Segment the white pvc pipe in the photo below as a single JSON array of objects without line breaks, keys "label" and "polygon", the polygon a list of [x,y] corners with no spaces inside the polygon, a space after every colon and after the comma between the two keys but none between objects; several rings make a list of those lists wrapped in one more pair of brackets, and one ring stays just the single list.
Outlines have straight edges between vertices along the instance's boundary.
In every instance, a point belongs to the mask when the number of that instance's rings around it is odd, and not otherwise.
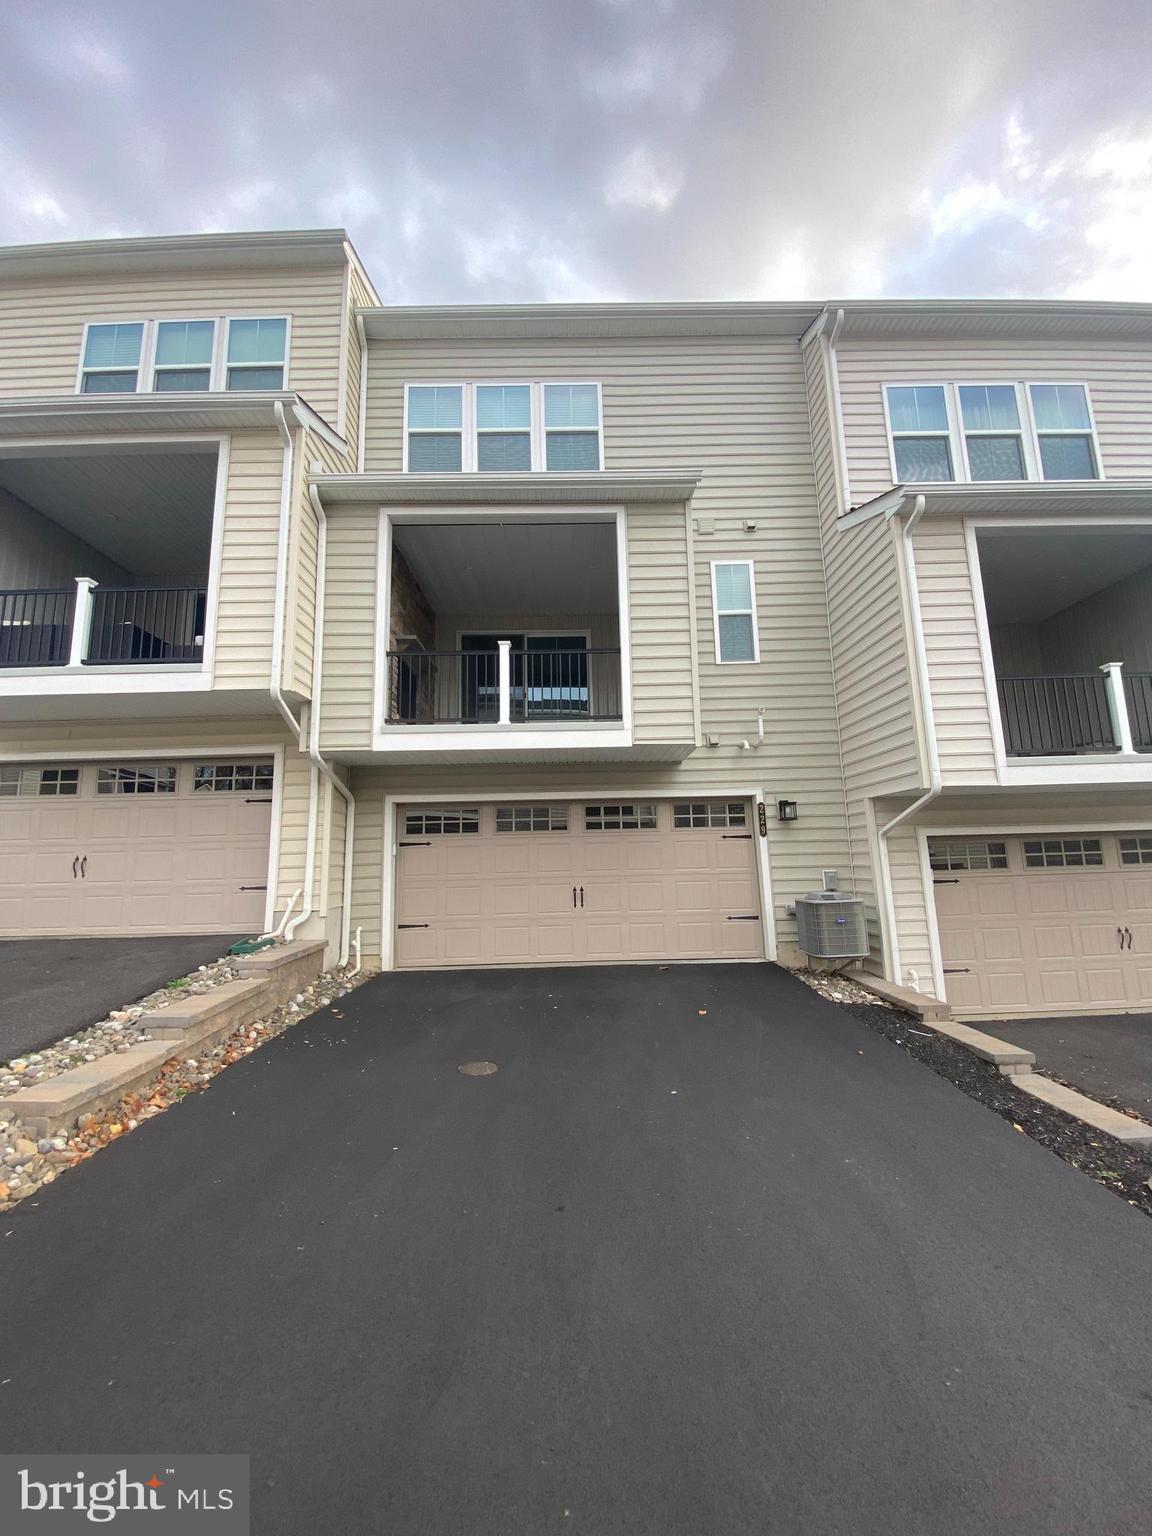
[{"label": "white pvc pipe", "polygon": [[356,975],[360,972],[362,963],[361,944],[362,927],[357,927],[352,943],[354,950],[356,959],[356,963],[347,973],[349,978]]},{"label": "white pvc pipe", "polygon": [[292,894],[287,903],[280,921],[274,929],[259,935],[259,940],[280,938],[283,933],[296,902],[302,896],[302,888],[297,888]]}]

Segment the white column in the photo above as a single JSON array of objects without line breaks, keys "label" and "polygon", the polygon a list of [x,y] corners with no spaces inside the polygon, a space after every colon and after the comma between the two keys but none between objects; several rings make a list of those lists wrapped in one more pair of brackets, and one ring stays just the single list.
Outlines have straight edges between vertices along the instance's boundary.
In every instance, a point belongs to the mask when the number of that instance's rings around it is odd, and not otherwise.
[{"label": "white column", "polygon": [[74,607],[69,660],[69,666],[80,667],[84,662],[90,639],[93,613],[92,590],[100,584],[93,579],[85,577],[76,577],[77,588]]},{"label": "white column", "polygon": [[1122,753],[1131,754],[1135,751],[1126,699],[1122,671],[1122,662],[1110,662],[1101,665],[1100,670],[1104,673],[1108,689],[1110,711],[1115,738]]},{"label": "white column", "polygon": [[498,724],[507,725],[511,723],[511,663],[510,658],[511,642],[507,640],[498,640],[498,693],[499,705]]}]

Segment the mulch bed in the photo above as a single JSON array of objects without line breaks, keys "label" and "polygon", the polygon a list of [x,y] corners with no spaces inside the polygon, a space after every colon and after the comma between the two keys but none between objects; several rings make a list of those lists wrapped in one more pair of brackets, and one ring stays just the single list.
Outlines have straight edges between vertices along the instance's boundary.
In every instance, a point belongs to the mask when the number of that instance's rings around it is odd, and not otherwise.
[{"label": "mulch bed", "polygon": [[1151,1217],[1152,1193],[1147,1181],[1152,1175],[1152,1149],[1131,1149],[1103,1133],[1093,1131],[1058,1110],[1036,1101],[1012,1086],[1011,1081],[994,1066],[940,1035],[927,1033],[918,1019],[882,1004],[843,1003],[839,1005],[873,1031],[892,1041],[927,1067],[991,1109],[1014,1126]]}]

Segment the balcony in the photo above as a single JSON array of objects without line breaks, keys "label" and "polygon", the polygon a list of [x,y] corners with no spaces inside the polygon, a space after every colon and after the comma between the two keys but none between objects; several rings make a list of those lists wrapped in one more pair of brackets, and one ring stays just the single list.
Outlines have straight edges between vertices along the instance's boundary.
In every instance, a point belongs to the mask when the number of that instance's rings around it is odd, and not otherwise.
[{"label": "balcony", "polygon": [[618,722],[622,721],[621,651],[617,648],[514,649],[510,640],[496,640],[495,649],[435,652],[388,652],[388,724],[417,725],[538,725],[543,723]]},{"label": "balcony", "polygon": [[0,668],[35,669],[45,667],[180,664],[201,665],[203,658],[207,587],[102,587],[86,578],[79,578],[71,589],[0,589]]},{"label": "balcony", "polygon": [[1095,759],[1105,780],[1112,772],[1141,777],[1152,764],[1139,765],[1140,755],[1152,753],[1152,626],[1147,618],[1152,591],[1152,531],[1122,527],[980,529],[977,540],[1000,729],[1007,769],[1013,774],[1033,765],[1041,774],[1063,761],[1080,782]]}]

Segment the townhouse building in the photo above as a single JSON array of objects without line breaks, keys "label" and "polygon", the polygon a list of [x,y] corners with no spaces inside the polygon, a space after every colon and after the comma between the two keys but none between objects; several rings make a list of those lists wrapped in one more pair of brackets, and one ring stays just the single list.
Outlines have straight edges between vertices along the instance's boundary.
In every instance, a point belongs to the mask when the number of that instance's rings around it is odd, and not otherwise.
[{"label": "townhouse building", "polygon": [[793,902],[832,881],[865,901],[874,969],[976,1015],[1141,1008],[1152,999],[1152,927],[1144,923],[1151,861],[1152,667],[1145,596],[1152,574],[1147,416],[1152,409],[1152,311],[1139,306],[991,303],[727,304],[384,308],[342,230],[9,248],[0,262],[0,933],[50,935],[284,931],[391,968],[770,958],[800,964]]}]

